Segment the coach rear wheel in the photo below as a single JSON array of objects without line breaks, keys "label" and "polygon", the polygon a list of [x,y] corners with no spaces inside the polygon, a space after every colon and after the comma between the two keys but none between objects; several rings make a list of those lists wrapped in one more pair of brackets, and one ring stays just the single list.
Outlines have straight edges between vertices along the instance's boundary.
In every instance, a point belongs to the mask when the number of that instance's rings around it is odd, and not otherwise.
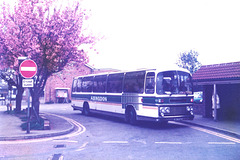
[{"label": "coach rear wheel", "polygon": [[83,106],[83,114],[87,116],[91,115],[90,114],[90,110],[89,105],[86,101]]},{"label": "coach rear wheel", "polygon": [[136,125],[137,124],[136,113],[133,107],[129,107],[131,108],[127,108],[125,115],[125,120],[126,122],[131,124],[132,125]]},{"label": "coach rear wheel", "polygon": [[132,108],[131,107],[130,116],[130,124],[132,125],[136,125],[137,123],[136,117],[136,113],[134,109]]}]

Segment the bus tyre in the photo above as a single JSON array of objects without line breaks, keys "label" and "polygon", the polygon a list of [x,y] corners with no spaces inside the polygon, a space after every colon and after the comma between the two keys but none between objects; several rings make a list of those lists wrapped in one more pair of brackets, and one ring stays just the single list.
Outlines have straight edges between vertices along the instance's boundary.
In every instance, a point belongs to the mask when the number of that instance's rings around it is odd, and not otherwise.
[{"label": "bus tyre", "polygon": [[136,117],[136,113],[134,109],[132,108],[131,107],[130,114],[130,124],[132,125],[136,125],[137,123]]},{"label": "bus tyre", "polygon": [[136,113],[133,107],[129,107],[131,108],[127,108],[125,115],[126,113],[125,118],[125,120],[126,122],[131,124],[132,125],[136,125],[137,124]]},{"label": "bus tyre", "polygon": [[90,114],[90,111],[88,103],[85,102],[83,106],[83,114],[87,116],[91,115]]}]

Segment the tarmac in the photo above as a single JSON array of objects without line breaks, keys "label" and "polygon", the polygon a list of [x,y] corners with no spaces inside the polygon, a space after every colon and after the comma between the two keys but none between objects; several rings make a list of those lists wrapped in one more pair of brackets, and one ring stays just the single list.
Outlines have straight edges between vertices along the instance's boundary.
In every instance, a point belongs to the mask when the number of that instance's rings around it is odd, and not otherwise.
[{"label": "tarmac", "polygon": [[[25,140],[41,138],[52,137],[63,135],[70,133],[74,130],[74,125],[69,122],[63,118],[51,115],[52,116],[45,114],[44,116],[50,123],[50,130],[31,130],[29,134],[25,133],[27,132],[22,130],[20,126],[22,122],[19,117],[15,116],[16,115],[8,114],[6,111],[6,107],[2,106],[0,106],[0,141],[6,141]],[[211,118],[205,118],[200,115],[195,115],[195,116],[194,120],[187,120],[181,121],[182,123],[189,124],[207,129],[223,133],[224,134],[240,139],[240,121],[215,121]]]}]

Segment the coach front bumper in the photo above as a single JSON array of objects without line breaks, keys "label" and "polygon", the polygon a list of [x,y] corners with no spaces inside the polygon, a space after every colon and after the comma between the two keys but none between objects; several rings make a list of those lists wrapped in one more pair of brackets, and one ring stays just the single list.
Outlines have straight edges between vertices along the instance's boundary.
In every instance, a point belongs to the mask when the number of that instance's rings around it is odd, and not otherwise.
[{"label": "coach front bumper", "polygon": [[151,121],[160,122],[169,121],[173,121],[188,120],[192,120],[194,119],[194,115],[187,115],[181,116],[183,115],[180,115],[176,116],[164,116],[162,117],[160,116],[156,118],[157,117],[149,117],[141,116],[137,116],[137,120],[144,121]]}]

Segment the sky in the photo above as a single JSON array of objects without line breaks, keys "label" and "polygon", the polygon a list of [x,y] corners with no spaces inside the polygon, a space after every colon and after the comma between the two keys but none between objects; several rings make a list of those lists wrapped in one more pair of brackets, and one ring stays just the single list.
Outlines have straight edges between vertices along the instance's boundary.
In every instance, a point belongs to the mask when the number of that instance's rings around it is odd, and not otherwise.
[{"label": "sky", "polygon": [[104,39],[97,43],[96,48],[99,54],[89,52],[90,64],[96,68],[134,69],[141,68],[153,68],[160,67],[164,65],[174,65],[178,59],[178,55],[183,52],[187,52],[193,50],[199,53],[198,59],[203,65],[233,62],[240,61],[240,1],[236,0],[83,0],[83,6],[90,10],[91,16],[87,23],[90,29],[94,34],[104,36]]},{"label": "sky", "polygon": [[[180,53],[186,52],[193,50],[199,53],[198,60],[204,65],[233,62],[240,61],[240,0],[79,0],[91,16],[84,24],[94,35],[105,38],[98,42],[95,47],[99,54],[89,51],[88,55],[90,60],[89,64],[96,68],[112,68],[116,69],[129,70],[141,68],[157,68],[163,66],[175,65]],[[10,3],[16,0],[9,0]],[[62,1],[62,3],[67,3],[67,1]]]}]

